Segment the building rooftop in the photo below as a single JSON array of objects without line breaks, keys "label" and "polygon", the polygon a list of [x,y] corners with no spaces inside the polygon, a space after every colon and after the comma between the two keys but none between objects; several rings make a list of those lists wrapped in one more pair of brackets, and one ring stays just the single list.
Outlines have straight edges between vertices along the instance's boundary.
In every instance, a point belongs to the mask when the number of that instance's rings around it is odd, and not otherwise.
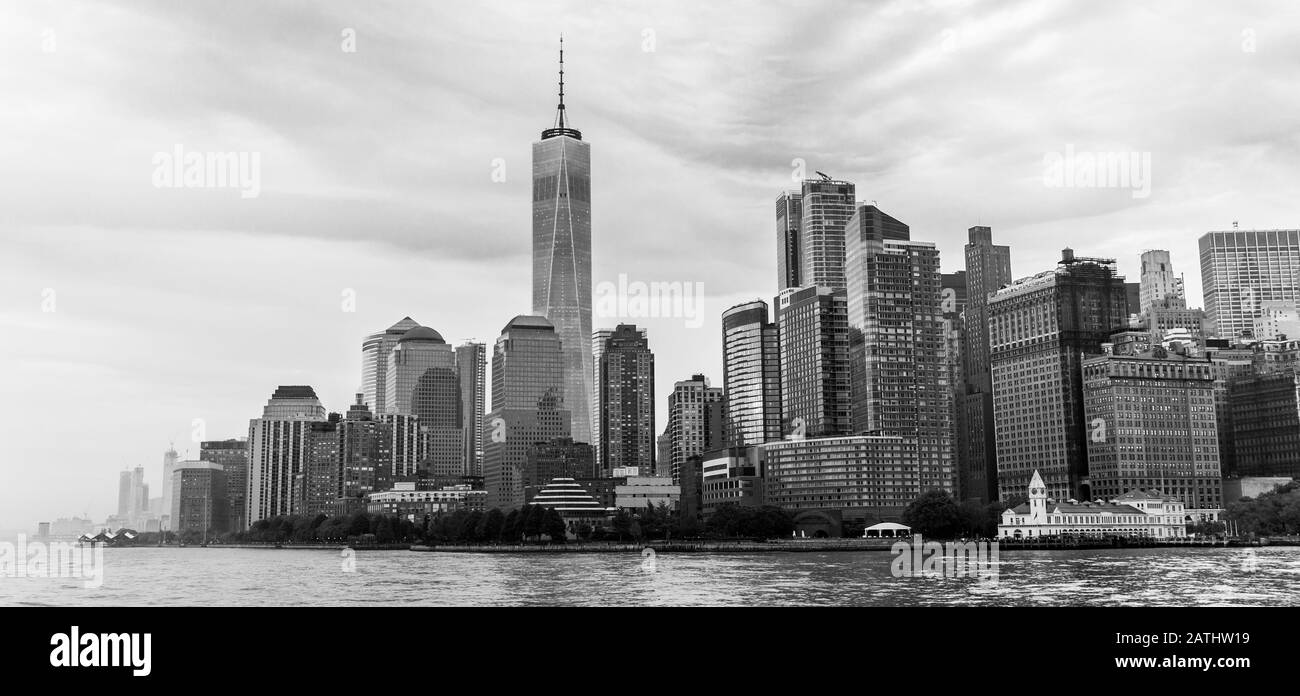
[{"label": "building rooftop", "polygon": [[417,326],[406,331],[399,340],[398,343],[417,342],[429,342],[442,344],[446,343],[441,334],[431,328],[423,326]]}]

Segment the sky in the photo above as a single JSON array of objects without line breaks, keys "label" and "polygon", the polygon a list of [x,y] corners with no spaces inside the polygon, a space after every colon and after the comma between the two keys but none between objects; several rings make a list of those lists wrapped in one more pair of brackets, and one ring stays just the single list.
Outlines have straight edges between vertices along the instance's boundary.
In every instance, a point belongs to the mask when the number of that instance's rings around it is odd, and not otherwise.
[{"label": "sky", "polygon": [[[555,118],[557,37],[565,35],[567,112],[592,151],[593,282],[700,283],[700,315],[652,318],[597,315],[594,329],[628,321],[647,327],[656,357],[659,429],[673,382],[701,371],[721,386],[720,313],[733,304],[777,293],[774,199],[817,170],[856,183],[858,196],[911,225],[913,239],[938,243],[945,272],[960,270],[967,228],[986,224],[1012,251],[1013,274],[1020,278],[1052,267],[1066,245],[1087,256],[1113,257],[1133,281],[1142,249],[1169,249],[1194,307],[1202,304],[1196,238],[1209,230],[1299,227],[1300,5],[1290,2],[812,1],[764,2],[285,2],[0,2],[0,336],[0,528],[33,531],[37,522],[85,513],[98,522],[116,509],[118,471],[141,465],[156,488],[168,444],[197,459],[198,440],[244,436],[277,384],[312,384],[329,410],[345,411],[360,383],[360,340],[408,315],[457,343],[470,338],[491,344],[512,316],[530,313],[530,146]],[[257,181],[168,180],[166,160],[181,153],[242,153]],[[1086,153],[1124,153],[1143,176],[1103,188],[1052,175],[1053,163],[1086,168]]]}]

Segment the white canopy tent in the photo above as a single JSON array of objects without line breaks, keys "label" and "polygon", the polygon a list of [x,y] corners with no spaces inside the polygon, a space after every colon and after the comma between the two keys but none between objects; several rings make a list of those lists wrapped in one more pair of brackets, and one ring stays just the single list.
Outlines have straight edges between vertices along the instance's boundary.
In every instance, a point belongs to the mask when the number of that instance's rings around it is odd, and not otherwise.
[{"label": "white canopy tent", "polygon": [[902,524],[887,522],[883,522],[871,526],[865,529],[863,536],[864,538],[879,537],[888,537],[909,536],[911,532],[911,528]]}]

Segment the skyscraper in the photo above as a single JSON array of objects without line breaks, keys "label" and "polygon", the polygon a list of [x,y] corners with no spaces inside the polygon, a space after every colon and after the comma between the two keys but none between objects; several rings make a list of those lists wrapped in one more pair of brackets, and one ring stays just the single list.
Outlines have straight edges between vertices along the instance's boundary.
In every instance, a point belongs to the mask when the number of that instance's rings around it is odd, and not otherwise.
[{"label": "skyscraper", "polygon": [[248,441],[243,438],[215,441],[205,441],[200,443],[200,460],[222,465],[227,485],[226,497],[229,507],[230,529],[241,530],[247,527],[244,521],[246,488],[248,480]]},{"label": "skyscraper", "polygon": [[722,314],[724,389],[727,417],[726,426],[726,447],[744,447],[782,438],[781,374],[779,330],[775,322],[770,320],[767,302],[755,300],[731,307]]},{"label": "skyscraper", "polygon": [[265,405],[262,417],[250,420],[248,445],[248,483],[244,519],[245,526],[278,515],[292,514],[294,507],[294,484],[303,470],[309,454],[312,423],[326,421],[326,412],[311,386],[279,386]]},{"label": "skyscraper", "polygon": [[407,330],[389,354],[385,388],[388,414],[415,415],[427,443],[426,458],[433,475],[448,478],[459,477],[465,473],[466,435],[464,431],[462,392],[455,361],[455,353],[438,332],[428,327],[421,326]]},{"label": "skyscraper", "polygon": [[555,325],[544,317],[518,315],[504,327],[494,346],[492,369],[492,410],[485,419],[485,451],[483,471],[488,506],[507,510],[522,506],[525,482],[523,474],[528,447],[570,436],[571,415],[565,406],[565,362],[567,358]]},{"label": "skyscraper", "polygon": [[598,475],[608,477],[617,469],[637,468],[639,474],[653,475],[655,454],[654,357],[649,347],[646,329],[621,323],[616,329],[595,332],[592,351],[596,361],[593,431]]},{"label": "skyscraper", "polygon": [[855,335],[853,357],[860,363],[854,366],[852,428],[846,432],[901,436],[918,441],[911,464],[923,490],[938,488],[953,494],[955,483],[952,368],[949,363],[948,340],[943,308],[944,288],[938,249],[932,242],[908,241],[908,227],[872,206],[860,206],[846,225],[847,324]]},{"label": "skyscraper", "polygon": [[800,229],[802,221],[802,192],[786,192],[777,197],[776,204],[776,220],[778,251],[778,291],[791,287],[801,287],[802,267],[801,247],[802,239]]},{"label": "skyscraper", "polygon": [[851,410],[848,314],[845,289],[834,290],[824,287],[786,288],[777,299],[777,322],[779,333],[783,434],[799,438],[849,434],[851,430]]},{"label": "skyscraper", "polygon": [[[162,508],[159,516],[170,516],[172,505],[171,497],[173,493],[172,476],[174,468],[180,460],[180,456],[172,443],[164,454],[164,458],[162,470]],[[160,521],[160,528],[165,530],[170,529],[169,520]]]},{"label": "skyscraper", "polygon": [[1098,355],[1113,332],[1127,329],[1127,288],[1112,259],[1076,258],[1073,251],[1067,248],[1056,268],[1010,284],[990,296],[988,304],[999,498],[1025,493],[1036,469],[1040,472],[1052,499],[1088,499],[1087,423],[1084,412],[1081,360],[1085,354]]},{"label": "skyscraper", "polygon": [[593,363],[590,349],[592,300],[590,149],[579,130],[569,127],[564,100],[563,45],[561,41],[559,102],[553,127],[543,130],[540,140],[532,145],[533,205],[533,313],[549,319],[562,343],[565,357],[564,404],[570,414],[572,435],[575,440],[589,443],[591,439],[590,403]]},{"label": "skyscraper", "polygon": [[191,535],[200,540],[229,531],[229,502],[226,497],[228,489],[226,475],[221,464],[202,461],[185,461],[175,463],[172,480],[174,490],[167,498],[173,503],[167,514],[172,521],[171,530],[180,535]]},{"label": "skyscraper", "polygon": [[486,412],[486,346],[481,343],[468,342],[457,347],[455,352],[457,373],[460,381],[464,431],[466,435],[464,447],[465,475],[482,476],[483,438],[483,419]]},{"label": "skyscraper", "polygon": [[723,447],[724,442],[723,425],[725,421],[723,388],[711,387],[705,375],[697,374],[686,380],[676,382],[668,402],[668,425],[666,434],[670,438],[671,460],[670,475],[675,484],[681,485],[683,468],[689,458]]},{"label": "skyscraper", "polygon": [[965,255],[967,298],[963,324],[963,365],[966,387],[962,401],[963,419],[961,488],[963,497],[988,503],[998,498],[996,447],[995,443],[993,391],[989,357],[988,299],[990,294],[1012,282],[1009,246],[992,244],[991,227],[976,226],[969,229]]},{"label": "skyscraper", "polygon": [[1264,302],[1279,301],[1294,305],[1300,303],[1300,230],[1222,231],[1209,232],[1200,237],[1199,246],[1206,318],[1216,329],[1218,337],[1235,339],[1253,328],[1253,320],[1259,315]]},{"label": "skyscraper", "polygon": [[799,233],[801,240],[801,283],[802,287],[821,286],[836,290],[845,288],[845,225],[855,211],[855,186],[852,182],[832,180],[824,175],[822,179],[803,181],[800,206],[801,218]]},{"label": "skyscraper", "polygon": [[1135,355],[1108,355],[1089,358],[1083,361],[1085,419],[1090,428],[1087,449],[1089,481],[1094,499],[1111,500],[1132,490],[1154,488],[1185,503],[1188,509],[1222,509],[1222,485],[1214,404],[1214,375],[1208,360],[1169,354],[1159,347],[1150,353]]},{"label": "skyscraper", "polygon": [[1146,250],[1141,255],[1140,288],[1140,307],[1136,309],[1130,307],[1130,311],[1138,311],[1145,317],[1149,317],[1153,306],[1161,306],[1172,309],[1186,309],[1183,275],[1175,275],[1168,250]]},{"label": "skyscraper", "polygon": [[408,330],[415,328],[420,325],[408,316],[398,322],[384,331],[369,336],[364,339],[362,347],[362,391],[364,400],[375,414],[384,414],[388,412],[385,391],[387,380],[387,369],[389,353]]}]

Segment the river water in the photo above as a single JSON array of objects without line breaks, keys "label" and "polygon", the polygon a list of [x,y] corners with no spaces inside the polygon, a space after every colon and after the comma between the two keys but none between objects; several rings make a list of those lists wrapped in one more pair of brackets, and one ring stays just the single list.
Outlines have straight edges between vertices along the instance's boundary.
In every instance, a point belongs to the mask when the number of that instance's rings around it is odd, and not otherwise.
[{"label": "river water", "polygon": [[889,552],[710,554],[659,554],[650,562],[637,553],[579,554],[482,554],[320,550],[204,548],[138,548],[105,550],[102,585],[89,588],[79,579],[0,576],[0,605],[106,606],[523,605],[839,605],[844,606],[1005,605],[1277,606],[1300,605],[1300,547],[1192,548],[1002,552],[994,581],[943,577],[893,577]]}]

